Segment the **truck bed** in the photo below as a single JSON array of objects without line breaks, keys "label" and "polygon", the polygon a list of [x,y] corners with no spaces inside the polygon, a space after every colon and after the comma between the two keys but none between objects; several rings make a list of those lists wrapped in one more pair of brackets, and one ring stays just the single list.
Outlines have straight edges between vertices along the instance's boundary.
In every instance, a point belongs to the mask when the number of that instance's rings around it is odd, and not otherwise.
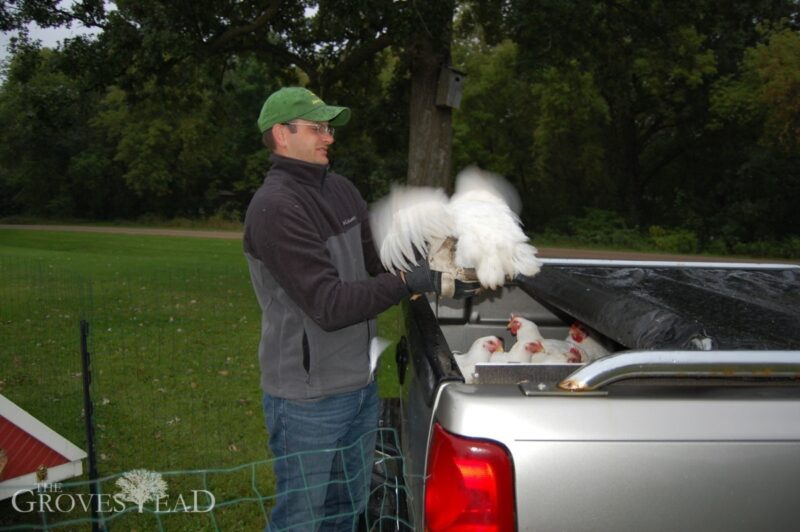
[{"label": "truck bed", "polygon": [[504,328],[512,311],[537,323],[545,337],[563,339],[571,322],[578,320],[600,332],[622,349],[657,350],[722,350],[727,349],[775,350],[796,349],[800,344],[800,267],[788,265],[701,263],[663,263],[565,260],[548,262],[539,275],[522,280],[517,287],[463,301],[444,300],[432,303],[434,311],[452,348],[459,351],[467,350],[472,340],[485,334],[505,334]]},{"label": "truck bed", "polygon": [[[515,518],[518,530],[744,530],[791,529],[794,525],[794,485],[800,469],[800,268],[795,266],[562,261],[550,260],[536,277],[504,290],[463,301],[418,300],[405,306],[406,333],[397,350],[398,369],[403,388],[401,433],[412,518],[418,530],[424,523],[423,500],[427,453],[434,423],[455,435],[498,442],[511,456],[514,470]],[[465,384],[452,353],[466,351],[475,339],[488,335],[501,336],[509,347],[515,341],[505,328],[512,311],[536,322],[545,338],[565,339],[570,324],[576,319],[603,333],[615,353],[588,365],[480,365],[476,384]]]}]

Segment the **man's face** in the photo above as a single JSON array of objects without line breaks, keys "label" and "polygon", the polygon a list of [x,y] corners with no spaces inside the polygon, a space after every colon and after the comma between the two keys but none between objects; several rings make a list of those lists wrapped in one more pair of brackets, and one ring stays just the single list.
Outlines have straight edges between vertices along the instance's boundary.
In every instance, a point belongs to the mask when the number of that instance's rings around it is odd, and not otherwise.
[{"label": "man's face", "polygon": [[[327,130],[328,122],[311,122],[300,120],[293,120],[290,125],[279,125],[283,130],[283,142],[280,150],[276,150],[278,154],[311,163],[325,165],[329,164],[328,155],[328,147],[335,141],[332,133]],[[322,130],[327,131],[322,134]]]}]

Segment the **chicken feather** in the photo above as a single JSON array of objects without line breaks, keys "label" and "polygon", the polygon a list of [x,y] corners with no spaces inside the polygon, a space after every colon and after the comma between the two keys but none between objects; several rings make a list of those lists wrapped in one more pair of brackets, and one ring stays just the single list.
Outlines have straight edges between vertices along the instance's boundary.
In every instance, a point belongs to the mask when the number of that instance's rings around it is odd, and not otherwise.
[{"label": "chicken feather", "polygon": [[443,240],[452,232],[451,221],[447,208],[448,196],[440,189],[429,187],[406,187],[395,185],[392,189],[390,195],[380,200],[373,205],[371,212],[371,226],[382,264],[391,272],[410,270],[420,255],[427,255],[432,240]]},{"label": "chicken feather", "polygon": [[501,177],[473,167],[468,167],[457,175],[455,192],[450,199],[441,189],[425,187],[410,187],[394,186],[389,196],[376,203],[371,210],[371,223],[380,259],[386,269],[392,272],[410,270],[421,255],[427,257],[437,250],[440,243],[449,237],[456,240],[453,267],[473,270],[482,286],[493,290],[519,274],[530,276],[537,274],[542,264],[536,256],[537,251],[523,231],[518,214],[520,202],[519,197],[513,187]]}]

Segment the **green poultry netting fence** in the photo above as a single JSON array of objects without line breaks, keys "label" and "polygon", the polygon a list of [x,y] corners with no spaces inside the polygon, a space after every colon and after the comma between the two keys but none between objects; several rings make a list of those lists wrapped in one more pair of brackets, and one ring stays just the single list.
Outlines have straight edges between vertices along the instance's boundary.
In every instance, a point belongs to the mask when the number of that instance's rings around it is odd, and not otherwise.
[{"label": "green poultry netting fence", "polygon": [[[262,530],[276,495],[273,467],[276,459],[269,456],[259,384],[257,349],[260,333],[260,312],[240,249],[215,242],[204,242],[199,262],[193,241],[185,259],[171,259],[172,240],[158,241],[157,249],[147,240],[116,238],[109,246],[129,251],[118,255],[91,247],[86,253],[71,253],[71,248],[89,245],[68,234],[40,244],[55,249],[32,257],[26,246],[40,236],[26,234],[24,242],[5,247],[0,259],[0,394],[80,449],[89,449],[81,356],[81,323],[87,324],[86,348],[91,356],[90,411],[97,481],[92,481],[86,463],[83,476],[48,485],[16,499],[32,511],[17,511],[10,497],[0,500],[0,529],[87,530],[101,525],[122,530]],[[395,530],[407,525],[398,507],[407,495],[398,481],[403,466],[395,431],[379,428],[375,465],[371,464],[370,509],[362,525],[371,530]],[[167,505],[144,504],[141,512],[129,501],[123,509],[112,496],[120,491],[116,481],[135,470],[158,472],[169,487]],[[204,489],[214,495],[214,508],[204,512],[186,511],[195,492],[201,505]],[[377,376],[382,398],[397,394],[384,385],[397,377],[384,366]],[[93,493],[107,505],[93,520],[89,503]],[[395,324],[379,317],[381,335]],[[43,498],[51,502],[48,508],[35,507]]]},{"label": "green poultry netting fence", "polygon": [[[3,526],[0,530],[87,530],[91,528],[114,530],[261,530],[269,520],[269,512],[277,497],[272,470],[280,460],[301,461],[308,452],[289,456],[270,459],[228,468],[185,471],[157,472],[141,469],[104,477],[94,481],[84,480],[20,487],[11,499],[10,510],[16,513],[16,523]],[[344,511],[337,516],[357,523],[360,530],[377,531],[412,530],[404,511],[408,493],[402,481],[403,459],[397,451],[397,433],[392,429],[377,429],[375,461],[321,486],[306,484],[304,490],[324,489],[335,483],[346,483],[358,474],[369,479],[367,512]],[[313,530],[326,516],[314,515],[309,522],[294,525],[293,530],[304,529]],[[322,452],[342,453],[348,448],[338,448]]]}]

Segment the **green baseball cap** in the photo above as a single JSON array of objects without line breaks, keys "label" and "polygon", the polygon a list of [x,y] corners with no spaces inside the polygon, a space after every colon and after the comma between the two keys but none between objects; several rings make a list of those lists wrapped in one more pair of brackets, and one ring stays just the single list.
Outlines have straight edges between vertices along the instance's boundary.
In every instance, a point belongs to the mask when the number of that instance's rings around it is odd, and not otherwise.
[{"label": "green baseball cap", "polygon": [[307,89],[300,87],[286,87],[275,92],[269,96],[263,105],[257,122],[259,128],[262,133],[270,129],[276,124],[283,123],[299,118],[314,122],[327,122],[333,126],[343,126],[350,120],[350,108],[326,105],[317,95]]}]

